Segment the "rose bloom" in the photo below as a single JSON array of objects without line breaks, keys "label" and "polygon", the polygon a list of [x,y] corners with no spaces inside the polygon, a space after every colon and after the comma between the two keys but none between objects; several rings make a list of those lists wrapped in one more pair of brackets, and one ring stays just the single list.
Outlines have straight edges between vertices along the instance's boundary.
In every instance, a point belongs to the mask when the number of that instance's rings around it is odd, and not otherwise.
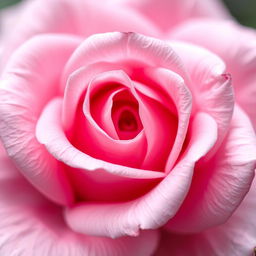
[{"label": "rose bloom", "polygon": [[252,256],[256,245],[256,184],[254,180],[256,156],[256,140],[254,128],[256,124],[256,35],[255,30],[243,27],[233,20],[221,3],[214,0],[115,0],[102,1],[84,0],[33,0],[20,7],[1,40],[2,48],[0,84],[0,135],[2,142],[0,157],[0,256],[7,256],[183,256]]}]

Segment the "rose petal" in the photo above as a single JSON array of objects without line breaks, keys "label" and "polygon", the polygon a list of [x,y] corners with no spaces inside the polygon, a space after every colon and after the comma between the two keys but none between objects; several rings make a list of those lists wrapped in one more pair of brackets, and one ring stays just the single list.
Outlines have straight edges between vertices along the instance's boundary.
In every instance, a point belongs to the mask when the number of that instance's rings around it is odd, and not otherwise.
[{"label": "rose petal", "polygon": [[140,229],[154,229],[162,226],[171,218],[175,215],[185,197],[188,192],[193,173],[194,163],[208,152],[215,142],[217,137],[217,127],[215,121],[207,114],[203,113],[199,113],[195,118],[192,125],[190,140],[187,149],[179,163],[175,167],[163,181],[147,194],[139,199],[130,202],[113,204],[109,203],[101,204],[89,203],[84,203],[67,209],[65,215],[68,225],[74,230],[81,233],[113,237],[117,237],[125,235],[135,236],[138,235]]},{"label": "rose petal", "polygon": [[54,201],[62,204],[66,204],[72,200],[72,195],[67,180],[55,161],[48,153],[43,146],[39,144],[35,137],[35,128],[36,122],[43,107],[50,98],[57,94],[58,86],[58,79],[65,63],[69,56],[80,41],[76,37],[46,35],[48,36],[39,36],[29,41],[20,48],[13,56],[5,70],[1,78],[0,105],[0,134],[8,153],[25,177],[43,193]]},{"label": "rose petal", "polygon": [[195,0],[143,0],[139,1],[133,0],[122,1],[128,6],[133,8],[138,11],[138,13],[145,15],[148,19],[153,21],[160,28],[164,31],[168,31],[178,24],[189,19],[199,17],[206,17],[218,19],[224,19],[231,18],[229,12],[219,0],[209,0],[205,1]]},{"label": "rose petal", "polygon": [[[70,178],[76,184],[75,189],[79,191],[79,195],[87,199],[105,201],[121,201],[130,199],[145,193],[153,187],[164,175],[164,173],[139,169],[113,164],[97,159],[85,154],[74,147],[68,140],[61,126],[61,110],[62,100],[58,98],[55,98],[47,105],[40,118],[37,124],[37,128],[36,132],[37,138],[41,143],[45,145],[50,154],[58,160],[71,167],[69,171],[71,173]],[[47,126],[50,122],[51,126]]]},{"label": "rose petal", "polygon": [[62,209],[53,204],[48,201],[33,188],[18,172],[5,154],[0,144],[0,166],[1,164],[0,178],[0,255],[13,255],[26,256],[30,255],[37,256],[71,256],[91,255],[100,256],[128,256],[132,255],[141,256],[145,256],[152,255],[157,246],[158,240],[158,231],[146,231],[141,233],[137,238],[125,237],[113,240],[108,238],[94,237],[76,234],[68,228],[63,220]]},{"label": "rose petal", "polygon": [[[83,105],[83,115],[78,122],[75,123],[74,132],[75,137],[72,139],[74,145],[74,139],[78,142],[75,146],[78,145],[80,150],[93,157],[117,164],[121,164],[125,163],[125,165],[137,168],[140,168],[147,150],[147,142],[143,131],[134,138],[129,140],[116,140],[112,138],[103,130],[97,124],[91,115],[89,106],[90,102],[89,98],[92,90],[96,89],[95,87],[101,87],[97,90],[103,90],[102,86],[108,81],[114,84],[122,84],[113,90],[117,90],[120,87],[129,89],[131,81],[127,75],[122,71],[116,71],[111,71],[102,73],[96,76],[91,82],[88,88]],[[133,154],[136,150],[136,156]],[[109,121],[107,122],[111,122],[111,116]]]},{"label": "rose petal", "polygon": [[222,142],[229,128],[229,125],[233,114],[234,100],[230,76],[226,72],[226,67],[224,62],[219,57],[203,48],[180,42],[172,42],[171,45],[173,48],[181,58],[190,76],[191,81],[189,84],[189,88],[193,96],[193,100],[194,111],[204,111],[211,115],[216,121],[218,125],[218,140],[214,148],[211,153],[211,155],[216,151]]},{"label": "rose petal", "polygon": [[134,69],[148,66],[149,67],[161,67],[169,69],[178,74],[186,81],[187,75],[182,63],[178,56],[173,50],[169,44],[163,41],[157,39],[134,33],[125,33],[115,32],[113,33],[97,34],[89,37],[78,47],[66,65],[65,72],[63,78],[62,90],[64,93],[65,86],[70,74],[81,67],[85,67],[97,63],[114,63],[120,67],[115,69],[125,70],[129,76],[129,67]]},{"label": "rose petal", "polygon": [[[165,172],[169,172],[172,168],[181,150],[186,134],[189,122],[192,106],[192,99],[190,91],[186,85],[184,79],[170,70],[162,68],[148,68],[145,70],[145,74],[151,81],[144,82],[151,87],[155,87],[155,91],[159,92],[162,90],[170,97],[160,100],[163,105],[168,106],[171,100],[175,103],[175,109],[178,113],[178,126],[177,131],[173,132],[173,129],[168,128],[168,126],[163,127],[168,133],[172,134],[176,134],[173,144],[172,149],[168,151],[169,156],[165,159]],[[159,141],[159,136],[161,136],[161,127],[156,129],[158,135],[152,137]],[[167,138],[163,138],[163,142],[158,144],[161,144],[165,145],[167,142]],[[148,154],[149,159],[152,156]],[[152,84],[152,80],[153,82],[158,84]],[[154,121],[157,120],[156,116]],[[159,125],[162,125],[159,121]],[[148,127],[152,128],[152,125]],[[174,123],[174,121],[171,122]]]},{"label": "rose petal", "polygon": [[141,119],[144,129],[147,140],[147,152],[143,162],[140,168],[160,171],[164,171],[167,159],[169,154],[172,149],[176,134],[177,130],[177,116],[169,112],[167,108],[163,105],[139,92],[134,92],[139,103],[139,111]]},{"label": "rose petal", "polygon": [[[37,124],[36,131],[36,136],[40,143],[44,144],[50,153],[60,161],[64,162],[66,164],[75,168],[80,168],[84,169],[88,171],[93,171],[99,169],[104,169],[108,172],[121,176],[135,178],[147,178],[151,179],[156,178],[160,178],[165,176],[163,173],[159,172],[152,171],[133,168],[118,165],[98,160],[87,155],[73,147],[70,143],[66,137],[61,124],[60,116],[62,101],[60,98],[55,98],[47,105],[39,120]],[[51,123],[51,125],[48,129],[44,129],[46,124]]]},{"label": "rose petal", "polygon": [[[177,124],[176,116],[171,114],[163,105],[137,91],[137,83],[132,81],[123,71],[108,71],[96,76],[88,88],[86,95],[89,95],[90,88],[95,81],[101,81],[101,85],[108,81],[115,84],[121,84],[127,87],[138,101],[141,120],[144,127],[144,131],[131,141],[117,141],[108,137],[95,122],[92,118],[89,112],[88,99],[87,100],[87,105],[84,105],[84,111],[86,118],[80,120],[81,126],[76,124],[74,133],[77,139],[76,140],[79,144],[84,143],[80,147],[75,141],[75,145],[84,152],[94,157],[107,161],[119,164],[125,163],[125,165],[144,169],[156,170],[160,171],[164,169],[165,164],[170,151],[176,134]],[[186,116],[187,122],[189,118],[189,112],[191,101],[187,104],[183,101],[189,101],[189,93],[181,82],[178,76],[174,74],[170,71],[168,75],[170,84],[174,83],[173,88],[179,87],[182,87],[183,92],[182,96],[173,96],[176,101],[179,101],[178,108],[182,105],[180,112],[185,112],[185,107],[188,114]],[[74,88],[78,88],[72,83],[81,84],[86,84],[84,77],[88,75],[86,71],[85,75],[81,72],[74,74],[70,80],[65,92],[67,97],[64,98],[65,109],[68,113],[63,112],[66,119],[70,119],[70,110],[68,107],[68,96],[73,95],[67,91],[70,89],[75,92]],[[186,99],[176,100],[177,97],[182,97]],[[137,153],[134,157],[134,151],[135,147]],[[184,123],[182,129],[186,130]],[[168,89],[165,94],[170,94]],[[147,153],[145,159],[144,158],[146,151]],[[71,117],[74,112],[72,110]],[[147,140],[144,141],[146,135]],[[70,99],[73,101],[73,97]]]},{"label": "rose petal", "polygon": [[[242,203],[226,223],[222,225],[209,229],[201,233],[188,235],[177,234],[164,232],[157,252],[154,256],[169,256],[171,251],[173,256],[187,256],[188,254],[201,256],[206,255],[226,255],[239,256],[243,255],[250,256],[255,254],[256,236],[256,221],[255,217],[256,201],[255,199],[256,195],[256,179],[255,179],[249,192],[246,196]],[[225,191],[223,188],[221,191]]]},{"label": "rose petal", "polygon": [[17,21],[17,25],[10,34],[10,38],[5,43],[5,55],[3,59],[6,61],[11,53],[26,40],[38,34],[49,33],[74,34],[86,37],[92,34],[114,31],[133,31],[156,36],[159,34],[158,29],[149,21],[142,16],[131,9],[110,3],[86,0],[38,0],[30,3],[25,9],[21,18]]},{"label": "rose petal", "polygon": [[254,171],[256,167],[256,138],[251,124],[247,116],[236,106],[231,124],[230,129],[224,142],[219,149],[216,155],[210,160],[201,161],[196,165],[192,185],[189,193],[180,210],[174,218],[167,225],[170,230],[186,232],[198,232],[207,228],[212,227],[225,222],[237,208],[248,191],[254,176]]},{"label": "rose petal", "polygon": [[[256,84],[256,51],[255,47],[256,43],[256,32],[251,29],[243,27],[233,22],[216,21],[206,20],[197,20],[192,22],[186,23],[178,27],[171,35],[172,38],[191,42],[205,47],[219,55],[225,62],[227,66],[227,72],[231,74],[232,78],[232,83],[234,87],[236,100],[240,105],[249,115],[255,127],[256,127],[256,110],[255,106],[256,90],[255,82]],[[201,36],[205,34],[208,36]]]},{"label": "rose petal", "polygon": [[105,72],[115,70],[119,70],[118,66],[114,64],[106,63],[96,63],[98,64],[87,65],[89,66],[79,68],[70,74],[68,74],[68,78],[64,86],[64,96],[62,112],[62,120],[64,127],[65,131],[69,131],[74,123],[75,118],[78,105],[80,101],[81,96],[85,93],[91,81],[98,75]]}]

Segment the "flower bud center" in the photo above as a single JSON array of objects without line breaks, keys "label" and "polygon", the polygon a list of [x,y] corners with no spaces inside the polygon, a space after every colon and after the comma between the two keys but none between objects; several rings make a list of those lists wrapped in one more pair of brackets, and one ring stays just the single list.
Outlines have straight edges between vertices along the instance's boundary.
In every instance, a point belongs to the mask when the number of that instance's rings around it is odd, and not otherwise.
[{"label": "flower bud center", "polygon": [[135,117],[132,112],[127,109],[126,109],[121,112],[118,122],[118,127],[120,131],[124,131],[131,132],[137,131],[138,127],[138,125]]}]

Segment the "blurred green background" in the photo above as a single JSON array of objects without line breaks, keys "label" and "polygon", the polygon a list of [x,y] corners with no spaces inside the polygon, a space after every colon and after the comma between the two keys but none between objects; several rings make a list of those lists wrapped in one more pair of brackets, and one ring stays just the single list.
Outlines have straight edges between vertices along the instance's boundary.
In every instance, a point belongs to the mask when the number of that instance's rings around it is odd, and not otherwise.
[{"label": "blurred green background", "polygon": [[[256,0],[222,0],[226,5],[230,11],[233,16],[237,18],[238,21],[242,24],[256,28]],[[22,0],[0,0],[0,9],[8,6],[13,5],[21,1]],[[205,0],[200,0],[203,1]]]}]

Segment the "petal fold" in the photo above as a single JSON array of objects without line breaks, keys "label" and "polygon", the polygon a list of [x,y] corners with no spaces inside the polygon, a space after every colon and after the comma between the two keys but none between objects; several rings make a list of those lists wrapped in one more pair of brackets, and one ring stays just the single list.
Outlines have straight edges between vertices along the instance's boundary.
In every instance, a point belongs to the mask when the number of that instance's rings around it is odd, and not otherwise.
[{"label": "petal fold", "polygon": [[0,136],[8,153],[25,177],[37,188],[50,199],[62,204],[69,204],[72,200],[72,193],[65,175],[59,168],[58,164],[55,159],[50,156],[43,146],[39,143],[35,137],[35,126],[42,109],[49,99],[58,94],[58,88],[59,78],[65,63],[70,55],[80,42],[76,37],[70,36],[45,35],[36,37],[29,41],[16,51],[9,62],[1,77],[0,100]]},{"label": "petal fold", "polygon": [[207,228],[221,224],[227,221],[239,205],[250,188],[254,175],[254,171],[256,167],[256,139],[254,131],[249,119],[243,111],[236,107],[234,113],[231,123],[230,129],[223,143],[214,157],[209,160],[203,159],[196,164],[191,188],[185,201],[176,216],[169,222],[167,226],[169,230],[187,233],[199,232]]},{"label": "petal fold", "polygon": [[153,255],[158,256],[169,256],[171,251],[173,256],[187,256],[188,254],[200,256],[209,255],[215,255],[224,256],[226,255],[239,256],[243,255],[250,256],[255,254],[256,234],[256,222],[255,215],[256,203],[255,199],[256,193],[256,181],[254,178],[254,181],[249,192],[246,196],[241,204],[230,218],[223,224],[206,230],[206,231],[195,234],[183,234],[163,232],[158,251]]},{"label": "petal fold", "polygon": [[[232,78],[232,83],[234,90],[236,102],[245,110],[251,119],[254,125],[254,129],[256,126],[256,110],[255,106],[256,88],[255,84],[256,82],[256,51],[255,47],[256,43],[256,31],[242,26],[234,22],[228,21],[214,21],[205,19],[199,20],[201,19],[185,23],[178,27],[170,34],[171,38],[190,42],[204,47],[217,54],[225,61],[227,68],[227,73],[230,73]],[[201,36],[206,34],[208,36]]]}]

